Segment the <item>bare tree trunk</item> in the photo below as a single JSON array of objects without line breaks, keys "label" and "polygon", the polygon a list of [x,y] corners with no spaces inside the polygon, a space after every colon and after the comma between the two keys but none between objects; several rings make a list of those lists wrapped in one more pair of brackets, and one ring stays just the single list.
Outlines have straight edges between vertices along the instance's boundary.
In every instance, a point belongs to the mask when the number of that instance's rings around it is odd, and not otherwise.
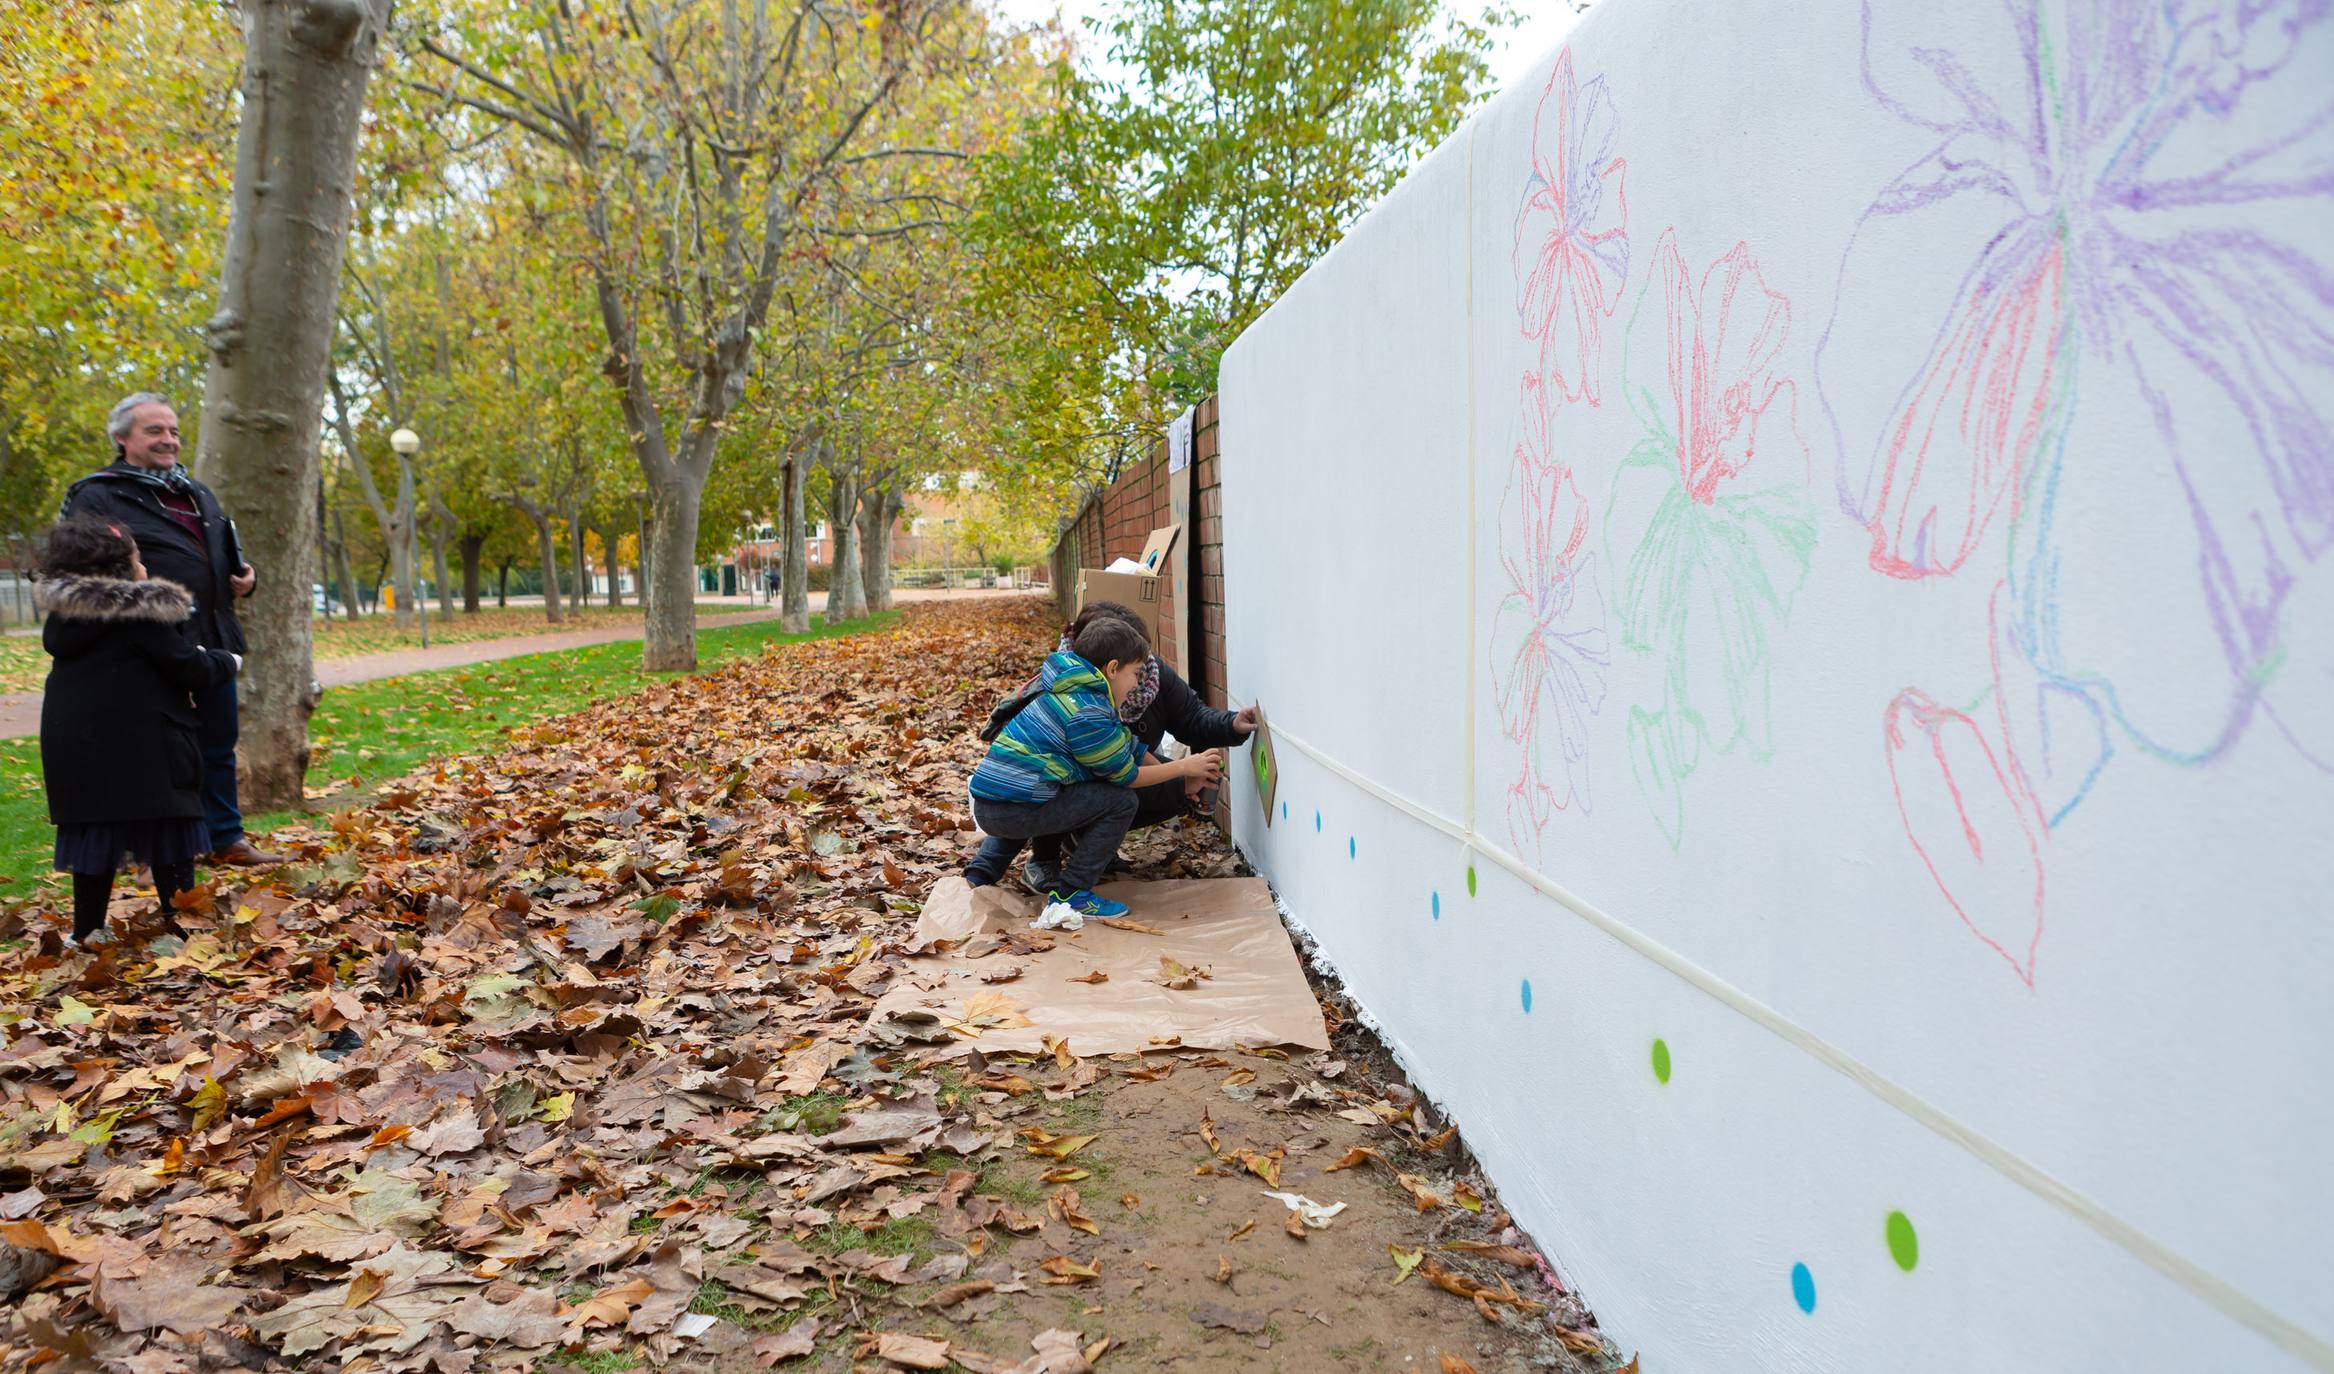
[{"label": "bare tree trunk", "polygon": [[506,557],[500,562],[499,569],[497,597],[498,601],[498,609],[507,609],[508,578],[512,560]]},{"label": "bare tree trunk", "polygon": [[808,454],[798,454],[787,462],[784,500],[781,629],[788,633],[804,633],[809,629],[806,529],[806,487]]},{"label": "bare tree trunk", "polygon": [[871,612],[890,610],[892,603],[891,532],[898,513],[903,508],[904,498],[891,490],[871,490],[862,493],[859,512],[862,585],[867,609]]},{"label": "bare tree trunk", "polygon": [[463,612],[474,615],[480,610],[482,552],[485,536],[465,534],[457,541],[463,572],[462,578]]},{"label": "bare tree trunk", "polygon": [[352,622],[358,620],[361,614],[357,585],[349,555],[344,521],[340,511],[334,510],[332,517],[334,536],[332,543],[338,567],[344,615]]},{"label": "bare tree trunk", "polygon": [[449,573],[447,554],[447,545],[452,538],[455,522],[451,512],[436,494],[432,493],[430,500],[433,514],[430,530],[430,540],[433,552],[435,581],[437,589],[441,616],[451,616],[454,610],[453,589]]},{"label": "bare tree trunk", "polygon": [[247,0],[244,11],[247,40],[236,169],[217,310],[206,326],[210,351],[196,467],[240,526],[245,557],[262,574],[253,597],[239,610],[253,647],[239,684],[241,798],[247,810],[302,809],[309,757],[308,720],[314,708],[312,605],[303,578],[318,548],[318,446],[354,157],[365,88],[388,8],[349,3],[270,6]]},{"label": "bare tree trunk", "polygon": [[572,552],[574,579],[572,590],[573,605],[580,610],[588,606],[591,593],[589,567],[585,542],[586,534],[580,511],[576,511],[567,520]]},{"label": "bare tree trunk", "polygon": [[829,626],[865,616],[867,609],[857,548],[857,515],[859,479],[855,469],[849,472],[830,470],[829,523],[832,534],[830,591],[825,617]]},{"label": "bare tree trunk", "polygon": [[644,666],[651,671],[692,671],[697,663],[695,615],[696,579],[696,539],[701,511],[702,483],[682,477],[651,487],[652,512],[644,558]]},{"label": "bare tree trunk", "polygon": [[620,567],[617,555],[619,546],[616,523],[611,518],[598,531],[602,546],[603,561],[609,585],[607,591],[607,605],[612,608],[621,607]]}]

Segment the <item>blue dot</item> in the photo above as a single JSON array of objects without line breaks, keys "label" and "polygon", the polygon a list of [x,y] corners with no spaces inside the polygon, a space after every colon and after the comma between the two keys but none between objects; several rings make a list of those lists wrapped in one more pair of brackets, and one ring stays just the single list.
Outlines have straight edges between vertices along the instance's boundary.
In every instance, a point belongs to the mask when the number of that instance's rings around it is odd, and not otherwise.
[{"label": "blue dot", "polygon": [[1322,818],[1320,813],[1317,809],[1315,819],[1317,834],[1322,830]]},{"label": "blue dot", "polygon": [[1532,1004],[1532,988],[1528,979],[1523,979],[1521,986],[1521,1002],[1523,1011],[1528,1014],[1531,1010]]},{"label": "blue dot", "polygon": [[1349,836],[1349,859],[1357,858],[1357,844],[1354,837]]},{"label": "blue dot", "polygon": [[1440,910],[1439,891],[1430,893],[1430,905],[1433,920],[1439,921]]},{"label": "blue dot", "polygon": [[1284,800],[1281,804],[1281,814],[1284,821],[1288,819],[1289,809],[1287,804]]},{"label": "blue dot", "polygon": [[1812,1314],[1816,1305],[1816,1292],[1811,1270],[1802,1262],[1794,1265],[1791,1274],[1791,1282],[1794,1299],[1802,1312]]}]

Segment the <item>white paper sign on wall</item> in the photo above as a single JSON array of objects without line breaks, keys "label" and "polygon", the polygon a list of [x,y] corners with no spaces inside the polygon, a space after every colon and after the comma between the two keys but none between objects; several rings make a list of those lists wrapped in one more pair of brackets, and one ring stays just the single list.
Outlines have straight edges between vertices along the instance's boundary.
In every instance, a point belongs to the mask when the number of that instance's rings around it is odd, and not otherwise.
[{"label": "white paper sign on wall", "polygon": [[1189,465],[1192,459],[1194,422],[1194,409],[1188,408],[1171,422],[1166,431],[1169,452],[1168,471],[1172,473],[1180,471]]}]

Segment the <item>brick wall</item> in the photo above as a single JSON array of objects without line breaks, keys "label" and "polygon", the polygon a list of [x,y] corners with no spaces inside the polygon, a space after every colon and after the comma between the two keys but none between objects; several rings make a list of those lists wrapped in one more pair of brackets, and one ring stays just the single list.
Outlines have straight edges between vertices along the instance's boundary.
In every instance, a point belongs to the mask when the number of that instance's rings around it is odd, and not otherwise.
[{"label": "brick wall", "polygon": [[[1105,490],[1090,497],[1060,537],[1050,559],[1055,596],[1066,617],[1075,597],[1076,571],[1083,567],[1105,567],[1113,558],[1139,556],[1150,531],[1172,521],[1167,444],[1163,433],[1146,454]],[[1198,640],[1191,661],[1193,685],[1211,705],[1223,707],[1226,666],[1223,632],[1224,585],[1221,556],[1221,483],[1217,431],[1217,400],[1212,396],[1199,404],[1194,415],[1192,520],[1185,531],[1194,583],[1187,613]],[[1162,632],[1161,656],[1173,657],[1178,632],[1172,627]]]}]

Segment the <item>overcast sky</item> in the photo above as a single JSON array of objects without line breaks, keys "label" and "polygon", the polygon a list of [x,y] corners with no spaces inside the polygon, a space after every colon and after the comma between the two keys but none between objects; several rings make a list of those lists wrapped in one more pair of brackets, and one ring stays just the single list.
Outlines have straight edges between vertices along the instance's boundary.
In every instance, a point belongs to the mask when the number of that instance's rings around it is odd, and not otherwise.
[{"label": "overcast sky", "polygon": [[[1491,68],[1502,89],[1523,73],[1531,64],[1561,41],[1577,17],[1565,0],[1523,0],[1524,22],[1508,32],[1504,46],[1491,58]],[[1082,20],[1105,10],[1104,0],[986,0],[989,8],[1013,23],[1024,25],[1040,23],[1060,13],[1067,28],[1083,34]],[[1087,60],[1100,61],[1103,55],[1096,47],[1088,47]]]}]

